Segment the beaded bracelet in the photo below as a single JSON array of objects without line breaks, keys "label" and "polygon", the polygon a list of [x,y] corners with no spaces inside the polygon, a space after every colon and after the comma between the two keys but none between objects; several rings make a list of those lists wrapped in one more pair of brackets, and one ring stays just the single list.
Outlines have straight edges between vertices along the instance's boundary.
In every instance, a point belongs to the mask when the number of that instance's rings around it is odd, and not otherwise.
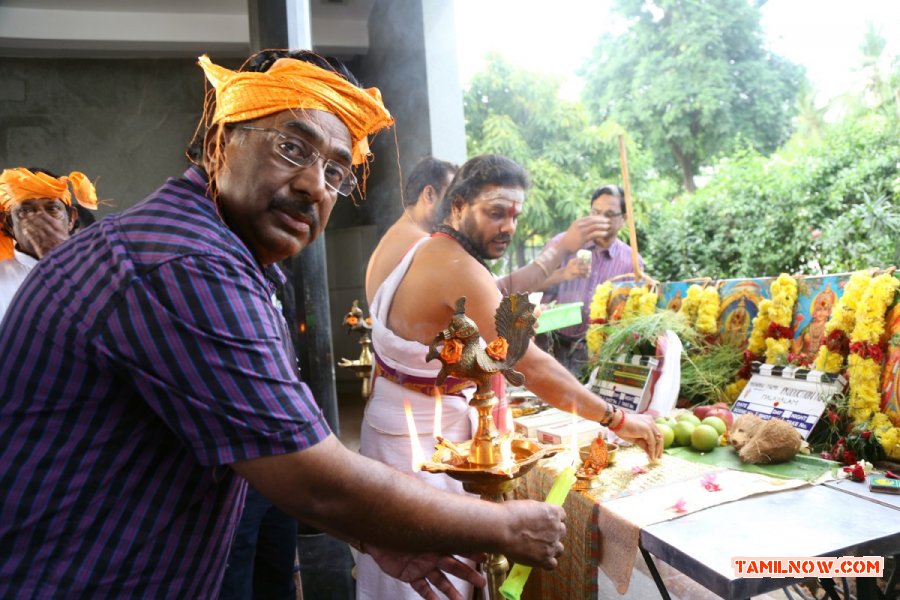
[{"label": "beaded bracelet", "polygon": [[626,418],[626,414],[623,410],[622,412],[622,418],[619,423],[619,424],[613,427],[614,426],[610,426],[609,425],[608,430],[615,433],[619,431],[623,426],[625,422]]}]

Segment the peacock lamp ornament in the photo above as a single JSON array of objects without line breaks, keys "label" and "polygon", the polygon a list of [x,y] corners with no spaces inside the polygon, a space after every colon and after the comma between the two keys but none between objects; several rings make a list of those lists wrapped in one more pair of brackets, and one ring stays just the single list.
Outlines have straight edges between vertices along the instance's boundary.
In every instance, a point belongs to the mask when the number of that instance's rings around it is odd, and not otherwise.
[{"label": "peacock lamp ornament", "polygon": [[[436,335],[426,356],[427,361],[437,359],[443,364],[435,381],[439,386],[450,376],[475,382],[477,387],[469,405],[477,410],[478,424],[472,440],[455,443],[438,436],[435,451],[430,460],[421,465],[422,470],[434,473],[443,473],[461,482],[466,491],[480,495],[484,499],[501,502],[504,494],[515,487],[517,478],[528,472],[541,459],[551,456],[564,449],[559,446],[545,446],[536,441],[514,433],[499,433],[491,413],[499,402],[491,386],[491,379],[500,372],[513,385],[522,385],[526,378],[513,367],[524,355],[534,334],[534,305],[527,301],[527,294],[516,294],[503,298],[495,315],[496,339],[483,348],[477,324],[465,314],[465,297],[458,300],[448,327]],[[488,583],[488,597],[492,600],[502,598],[499,588],[509,569],[508,560],[501,554],[491,554],[484,565]]]},{"label": "peacock lamp ornament", "polygon": [[510,384],[520,386],[525,382],[525,376],[513,369],[513,365],[524,355],[534,334],[534,305],[528,302],[526,294],[514,294],[503,299],[495,314],[495,326],[499,336],[485,348],[481,347],[478,326],[465,313],[465,296],[458,300],[448,328],[438,333],[429,346],[426,361],[437,359],[443,364],[435,382],[440,386],[448,376],[475,381],[477,388],[470,404],[478,412],[478,427],[472,441],[468,462],[474,465],[488,467],[496,466],[502,462],[500,438],[492,413],[499,402],[491,386],[491,381],[497,373],[502,373]]},{"label": "peacock lamp ornament", "polygon": [[348,327],[348,333],[355,332],[360,335],[361,352],[359,358],[352,361],[344,358],[338,363],[339,367],[352,369],[362,381],[361,395],[365,398],[369,397],[371,386],[371,376],[373,365],[373,356],[371,348],[371,339],[369,333],[371,329],[370,319],[364,317],[364,313],[359,307],[359,301],[354,299],[350,311],[343,317],[343,324]]}]

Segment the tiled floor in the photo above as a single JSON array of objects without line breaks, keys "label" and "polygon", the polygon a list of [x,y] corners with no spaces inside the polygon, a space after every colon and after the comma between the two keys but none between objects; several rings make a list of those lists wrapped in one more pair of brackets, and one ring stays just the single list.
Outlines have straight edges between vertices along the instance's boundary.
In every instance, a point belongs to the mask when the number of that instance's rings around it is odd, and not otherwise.
[{"label": "tiled floor", "polygon": [[[633,574],[629,590],[625,595],[620,596],[606,578],[601,577],[599,594],[600,598],[628,600],[658,600],[660,595],[642,559],[636,561],[637,567]],[[357,394],[339,394],[340,437],[343,443],[349,448],[355,451],[359,450],[359,432],[365,404],[363,399]],[[718,597],[661,561],[657,561],[657,566],[671,595],[674,600],[712,600]],[[789,597],[780,591],[770,594],[758,596],[753,600],[781,600]]]}]

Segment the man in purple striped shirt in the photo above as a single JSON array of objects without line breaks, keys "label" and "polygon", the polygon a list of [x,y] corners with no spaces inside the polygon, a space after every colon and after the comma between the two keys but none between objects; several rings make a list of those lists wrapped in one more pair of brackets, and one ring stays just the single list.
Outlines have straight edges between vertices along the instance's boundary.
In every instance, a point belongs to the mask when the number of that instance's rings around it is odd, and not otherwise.
[{"label": "man in purple striped shirt", "polygon": [[214,105],[208,106],[202,161],[131,209],[107,218],[54,249],[42,259],[15,297],[0,331],[0,598],[216,598],[248,483],[291,516],[345,539],[361,539],[381,567],[429,598],[433,586],[458,599],[442,570],[483,585],[482,577],[448,555],[496,551],[527,564],[555,568],[565,530],[563,510],[528,500],[498,504],[441,493],[340,445],[297,374],[284,322],[271,297],[284,278],[274,263],[300,251],[322,232],[339,194],[348,195],[356,183],[350,167],[365,159],[367,135],[387,121],[377,91],[356,89],[320,56],[264,52],[258,72],[234,72],[200,60],[215,90]]},{"label": "man in purple striped shirt", "polygon": [[[618,234],[626,220],[626,206],[623,190],[617,185],[607,185],[594,191],[591,197],[591,215],[603,220],[600,232],[595,238],[584,245],[583,249],[590,252],[590,274],[585,278],[573,278],[546,290],[542,298],[543,305],[555,301],[560,304],[576,302],[583,302],[581,324],[563,328],[548,334],[548,339],[543,341],[549,351],[576,376],[580,376],[586,365],[587,357],[585,338],[589,320],[590,304],[597,286],[616,276],[634,272],[630,246],[618,239]],[[547,245],[544,250],[558,246],[565,232],[555,236]],[[579,260],[574,253],[567,253],[560,262],[564,266],[573,260]],[[642,270],[643,261],[638,257]]]}]

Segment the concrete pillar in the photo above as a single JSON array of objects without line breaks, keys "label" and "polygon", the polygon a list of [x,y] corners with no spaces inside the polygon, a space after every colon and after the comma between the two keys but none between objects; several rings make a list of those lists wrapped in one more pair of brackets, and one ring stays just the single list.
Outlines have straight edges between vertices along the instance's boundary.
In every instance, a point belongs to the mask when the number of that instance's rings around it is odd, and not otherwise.
[{"label": "concrete pillar", "polygon": [[[354,71],[364,86],[376,86],[381,90],[386,105],[396,120],[396,129],[380,133],[371,145],[375,156],[367,186],[367,198],[357,209],[349,202],[338,202],[332,215],[332,230],[328,240],[330,269],[341,276],[331,278],[330,292],[333,323],[346,312],[354,299],[359,299],[366,312],[364,277],[367,260],[382,234],[401,214],[400,188],[404,177],[422,157],[429,155],[459,163],[466,160],[463,104],[457,68],[454,2],[443,0],[380,0],[373,5],[368,22],[369,51],[353,65]],[[336,357],[356,358],[360,352],[357,339],[338,327],[332,341]],[[342,398],[347,394],[358,394],[359,383],[348,369],[337,369],[337,384]]]},{"label": "concrete pillar", "polygon": [[[285,294],[285,300],[289,303],[291,298],[295,299],[296,321],[288,324],[293,332],[303,380],[307,382],[332,431],[340,433],[332,342],[331,312],[328,291],[324,232],[316,241],[308,246],[299,254],[283,262],[281,266],[289,278],[293,294]],[[252,51],[268,48],[287,48],[291,39],[302,46],[290,46],[294,49],[309,49],[309,21],[308,2],[301,0],[249,0],[250,34]]]},{"label": "concrete pillar", "polygon": [[[458,77],[454,19],[454,4],[445,0],[393,0],[386,2],[376,2],[369,17],[369,53],[361,59],[359,76],[365,85],[376,85],[381,90],[386,105],[397,121],[395,131],[379,134],[372,147],[376,157],[370,180],[368,198],[364,207],[381,234],[401,213],[400,190],[405,175],[423,157],[428,155],[455,162],[465,162],[466,153],[462,98]],[[399,165],[396,159],[399,144]]]}]

